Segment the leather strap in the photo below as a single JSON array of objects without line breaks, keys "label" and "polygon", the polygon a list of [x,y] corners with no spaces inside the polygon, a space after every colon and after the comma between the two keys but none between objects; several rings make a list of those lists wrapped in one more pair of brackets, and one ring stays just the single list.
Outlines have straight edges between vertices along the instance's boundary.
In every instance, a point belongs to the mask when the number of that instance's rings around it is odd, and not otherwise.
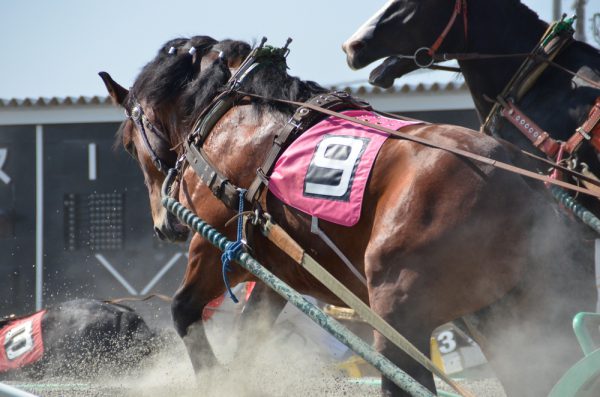
[{"label": "leather strap", "polygon": [[[521,99],[537,81],[538,78],[549,65],[548,61],[552,61],[559,53],[562,49],[572,41],[573,29],[558,29],[558,28],[563,21],[559,21],[550,26],[536,47],[531,51],[530,56],[525,59],[515,74],[501,92],[498,98],[504,98],[507,102],[511,100],[517,104]],[[484,132],[492,135],[496,135],[500,122],[501,109],[504,105],[497,101],[490,111],[481,129]]]},{"label": "leather strap", "polygon": [[153,163],[157,169],[166,175],[170,167],[167,162],[158,155],[150,143],[146,130],[145,125],[147,125],[149,130],[168,147],[172,146],[167,136],[167,135],[151,123],[145,115],[142,107],[134,96],[134,102],[135,104],[131,111],[126,110],[126,116],[133,121],[136,126],[136,128],[140,134],[146,150],[151,157]]},{"label": "leather strap", "polygon": [[201,180],[207,185],[214,195],[224,203],[228,207],[238,212],[239,206],[239,196],[238,187],[233,184],[222,174],[218,170],[207,157],[203,149],[198,147],[194,143],[185,142],[186,156],[187,160]]},{"label": "leather strap", "polygon": [[195,141],[198,146],[201,146],[212,129],[225,113],[233,107],[234,102],[238,97],[237,93],[230,91],[225,91],[217,96],[201,115],[200,115],[196,124],[192,129],[192,137],[194,137]]},{"label": "leather strap", "polygon": [[589,141],[597,152],[600,152],[600,97],[597,98],[588,115],[588,117],[582,125],[576,129],[576,131],[569,139],[566,143],[566,150],[570,153],[577,151],[584,140]]},{"label": "leather strap", "polygon": [[589,189],[585,188],[566,182],[554,179],[523,168],[484,156],[443,143],[439,143],[429,139],[416,136],[401,131],[397,131],[353,117],[337,112],[319,107],[311,104],[288,100],[264,97],[260,95],[245,93],[246,96],[261,98],[267,100],[294,105],[301,107],[303,106],[330,116],[334,116],[342,119],[348,121],[384,132],[389,133],[390,135],[427,146],[439,149],[501,169],[523,176],[550,184],[562,187],[569,190],[586,194],[595,197],[600,198],[599,194]]},{"label": "leather strap", "polygon": [[499,99],[502,103],[501,115],[517,128],[521,133],[531,141],[534,146],[546,154],[549,158],[554,158],[559,149],[560,145],[557,141],[551,138],[547,132],[542,130],[537,124],[530,119],[515,105],[510,101],[503,101]]},{"label": "leather strap", "polygon": [[[233,106],[233,102],[221,97],[216,106],[220,109],[212,110],[204,119],[214,119],[209,124],[202,122],[196,131],[200,131],[195,140],[185,140],[186,158],[203,183],[207,185],[214,195],[222,201],[229,208],[237,211],[239,207],[239,188],[228,180],[208,158],[198,142],[202,142],[206,136],[202,131],[210,131],[217,121],[216,114],[223,114]],[[280,133],[274,139],[273,144],[261,167],[257,169],[257,175],[246,193],[246,200],[251,203],[255,202],[262,192],[262,188],[268,184],[268,175],[280,154],[292,141],[294,137],[321,119],[327,117],[320,112],[312,110],[306,107],[299,107]],[[333,110],[350,109],[371,109],[370,105],[355,99],[345,92],[333,92],[312,97],[307,103]],[[236,92],[236,97],[245,96],[245,93]]]},{"label": "leather strap", "polygon": [[467,13],[467,0],[456,0],[454,7],[453,12],[448,23],[445,28],[440,35],[428,50],[429,55],[432,56],[435,54],[445,39],[447,35],[452,27],[458,15],[462,13],[463,14],[464,32],[465,40],[467,37],[468,30]]},{"label": "leather strap", "polygon": [[[262,191],[262,188],[268,185],[268,177],[275,163],[284,149],[299,135],[305,130],[317,122],[326,117],[326,115],[310,109],[306,107],[299,107],[281,132],[274,139],[273,144],[262,165],[257,170],[257,175],[246,193],[246,200],[251,203],[258,199]],[[310,99],[305,103],[332,110],[353,109],[371,109],[370,105],[365,102],[360,102],[352,97],[348,93],[341,91],[320,94]]]}]

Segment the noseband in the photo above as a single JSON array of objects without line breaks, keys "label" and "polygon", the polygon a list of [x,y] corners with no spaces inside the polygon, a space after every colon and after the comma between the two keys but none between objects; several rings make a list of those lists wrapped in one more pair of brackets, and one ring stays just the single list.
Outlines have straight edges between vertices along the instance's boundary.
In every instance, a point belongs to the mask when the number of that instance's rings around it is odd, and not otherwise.
[{"label": "noseband", "polygon": [[142,107],[134,96],[134,105],[131,111],[126,110],[126,116],[133,121],[142,138],[142,140],[147,151],[150,155],[153,163],[157,169],[166,175],[169,169],[171,168],[165,160],[160,158],[150,143],[146,130],[145,125],[147,125],[149,131],[161,141],[165,143],[169,148],[172,144],[168,139],[167,135],[150,122],[144,113]]}]

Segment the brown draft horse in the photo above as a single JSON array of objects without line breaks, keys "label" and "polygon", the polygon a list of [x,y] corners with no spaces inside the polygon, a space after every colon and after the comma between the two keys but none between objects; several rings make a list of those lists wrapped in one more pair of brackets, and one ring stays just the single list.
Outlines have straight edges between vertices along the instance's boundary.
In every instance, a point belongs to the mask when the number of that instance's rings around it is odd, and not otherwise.
[{"label": "brown draft horse", "polygon": [[[310,217],[278,201],[268,192],[259,197],[262,207],[321,263],[427,355],[433,328],[470,313],[485,351],[510,395],[543,395],[580,354],[570,330],[571,317],[578,311],[592,309],[596,299],[590,241],[583,240],[584,231],[554,208],[542,187],[515,175],[458,157],[445,151],[390,137],[379,152],[366,190],[360,222],[351,228],[322,222],[322,228],[368,280],[368,291],[321,240],[310,233]],[[149,191],[155,228],[165,239],[180,240],[186,235],[160,205],[160,188],[165,176],[158,168],[172,167],[198,115],[222,89],[250,48],[245,42],[219,41],[203,36],[167,42],[152,61],[146,65],[129,91],[114,82],[108,74],[100,73],[113,100],[134,117],[143,112],[143,132],[129,116],[118,134],[125,148],[139,161]],[[216,123],[203,146],[210,158],[235,185],[248,188],[274,139],[295,110],[286,105],[244,97]],[[225,291],[221,273],[220,252],[198,235],[193,235],[189,248],[189,263],[181,286],[174,296],[172,311],[177,332],[182,336],[196,372],[217,364],[200,321],[203,306]],[[288,76],[283,59],[266,59],[244,80],[241,90],[265,96],[303,101],[326,90],[315,83]],[[449,125],[420,124],[404,128],[404,132],[514,164],[520,157],[509,145],[467,129]],[[186,168],[176,193],[182,203],[234,240],[236,225],[225,225],[235,214],[201,182],[190,166]],[[264,265],[299,291],[337,305],[340,301],[257,232],[253,234],[252,251]],[[376,333],[376,349],[431,390],[435,390],[432,375]],[[387,396],[402,396],[406,393],[384,378],[381,392]],[[252,279],[248,273],[235,266],[229,280],[233,284]]]}]

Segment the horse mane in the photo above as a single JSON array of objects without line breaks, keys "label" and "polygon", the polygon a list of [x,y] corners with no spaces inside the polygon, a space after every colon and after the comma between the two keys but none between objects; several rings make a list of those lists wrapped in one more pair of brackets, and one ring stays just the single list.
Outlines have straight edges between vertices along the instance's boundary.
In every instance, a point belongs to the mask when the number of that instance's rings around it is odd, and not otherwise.
[{"label": "horse mane", "polygon": [[[205,51],[218,41],[208,36],[194,36],[190,38],[181,37],[172,39],[162,45],[153,59],[144,66],[134,82],[133,86],[124,102],[124,106],[129,109],[134,106],[134,102],[143,97],[149,106],[158,106],[177,97],[181,92],[184,86],[190,82],[197,72],[196,65],[192,62],[193,56],[188,52],[192,47],[201,53]],[[124,128],[126,121],[124,121],[116,131],[114,147],[120,147],[122,142]]]},{"label": "horse mane", "polygon": [[[163,44],[154,58],[145,65],[136,79],[126,101],[126,107],[132,107],[135,101],[143,100],[146,105],[155,108],[167,103],[175,104],[186,117],[182,120],[184,125],[175,132],[178,136],[172,138],[179,143],[189,131],[188,127],[194,122],[205,107],[209,105],[214,98],[225,89],[225,85],[232,75],[227,63],[227,59],[245,59],[252,49],[251,45],[243,41],[227,40],[218,41],[208,36],[195,36],[191,38],[175,38]],[[239,90],[267,97],[300,101],[304,101],[313,96],[328,91],[313,81],[304,81],[287,73],[287,67],[284,56],[273,51],[273,55],[261,58],[260,63],[244,81]],[[201,71],[199,63],[188,51],[193,46],[201,56],[211,50],[217,51],[223,54]],[[295,109],[291,106],[263,100],[257,100],[252,102],[258,111],[266,108],[290,115]],[[123,131],[123,124],[117,133],[116,141],[121,143]]]},{"label": "horse mane", "polygon": [[188,51],[192,48],[201,53],[218,41],[208,36],[195,36],[191,38],[176,38],[165,43],[159,50],[155,58],[145,65],[136,79],[132,90],[135,97],[144,98],[150,106],[158,106],[175,98],[181,91],[195,76],[197,69],[192,61],[193,57]]},{"label": "horse mane", "polygon": [[[297,101],[306,101],[311,97],[328,91],[323,87],[312,81],[304,81],[297,77],[290,76],[287,71],[286,57],[276,51],[271,51],[270,55],[261,58],[258,65],[244,80],[238,90],[270,98],[283,99]],[[251,50],[251,46],[247,43],[240,41],[224,40],[214,47],[224,52],[224,57],[217,58],[209,67],[199,73],[197,78],[188,85],[184,92],[180,102],[188,116],[185,121],[187,127],[196,121],[200,114],[212,101],[215,97],[225,89],[225,85],[231,77],[231,72],[228,67],[227,62],[228,57],[241,55],[245,58]],[[267,109],[281,112],[286,115],[290,115],[295,110],[292,106],[271,101],[253,98],[253,103],[258,112]],[[189,131],[185,128],[179,132],[186,133]]]}]

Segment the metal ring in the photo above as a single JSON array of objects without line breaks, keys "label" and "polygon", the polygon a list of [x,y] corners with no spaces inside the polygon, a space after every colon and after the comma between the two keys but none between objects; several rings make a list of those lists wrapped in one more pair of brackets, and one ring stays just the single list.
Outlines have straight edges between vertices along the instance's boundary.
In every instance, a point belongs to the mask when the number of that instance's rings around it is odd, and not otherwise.
[{"label": "metal ring", "polygon": [[[434,60],[433,56],[429,54],[430,50],[430,48],[426,47],[421,47],[415,51],[414,56],[413,54],[415,64],[421,68],[427,68],[431,66],[434,62]],[[430,58],[429,62],[421,64],[419,61],[418,56],[422,51],[428,52],[427,53]]]},{"label": "metal ring", "polygon": [[131,116],[132,120],[139,120],[141,116],[141,109],[139,105],[136,106],[135,105],[131,111]]}]

